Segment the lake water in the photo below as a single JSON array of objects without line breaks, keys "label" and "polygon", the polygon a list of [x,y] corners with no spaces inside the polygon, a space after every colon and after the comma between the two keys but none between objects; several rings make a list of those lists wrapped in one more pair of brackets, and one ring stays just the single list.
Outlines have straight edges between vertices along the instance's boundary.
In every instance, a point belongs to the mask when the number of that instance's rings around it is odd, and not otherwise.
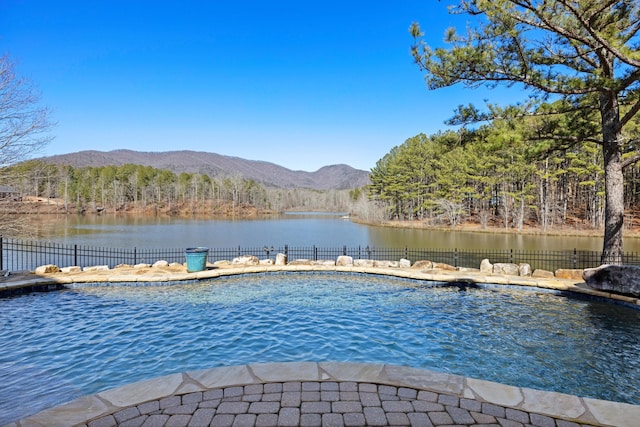
[{"label": "lake water", "polygon": [[[123,215],[49,217],[33,226],[38,238],[58,243],[120,248],[177,248],[197,246],[228,248],[240,246],[244,247],[283,246],[352,247],[363,246],[398,248],[407,247],[411,248],[460,249],[474,250],[489,249],[507,249],[533,251],[567,250],[602,251],[602,237],[521,235],[512,233],[445,231],[391,228],[358,224],[342,218],[343,213],[291,213],[254,219],[231,220],[227,219],[191,219],[160,217],[139,217]],[[640,252],[640,239],[628,237],[625,241],[625,252]]]}]

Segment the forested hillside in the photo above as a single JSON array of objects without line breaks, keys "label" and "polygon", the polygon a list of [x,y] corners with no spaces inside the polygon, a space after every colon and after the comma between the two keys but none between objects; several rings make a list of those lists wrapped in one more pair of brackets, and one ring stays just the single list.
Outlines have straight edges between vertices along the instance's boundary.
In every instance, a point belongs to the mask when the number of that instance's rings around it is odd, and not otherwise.
[{"label": "forested hillside", "polygon": [[[353,200],[358,198],[359,190],[318,190],[298,188],[294,189],[267,187],[253,180],[246,179],[239,174],[215,177],[204,174],[184,172],[177,174],[170,170],[132,164],[125,164],[120,166],[76,167],[65,165],[57,165],[34,160],[18,164],[4,170],[4,176],[11,177],[10,186],[25,201],[45,201],[49,211],[64,212],[133,212],[160,213],[174,215],[194,214],[213,215],[254,215],[260,212],[278,212],[289,210],[348,211]],[[17,203],[5,200],[4,209],[13,209],[16,213],[25,212],[32,208],[28,203]]]},{"label": "forested hillside", "polygon": [[191,174],[200,174],[219,179],[230,176],[240,176],[246,180],[256,182],[267,187],[282,188],[304,188],[317,190],[346,189],[358,188],[368,184],[368,171],[359,170],[344,164],[325,166],[314,172],[294,171],[270,162],[251,160],[206,152],[199,152],[186,150],[165,152],[143,152],[128,150],[115,150],[107,152],[97,151],[83,151],[61,155],[51,156],[39,159],[43,162],[63,166],[72,166],[76,168],[92,167],[119,166],[130,164],[149,166],[156,169],[165,169],[178,174],[185,172]]}]

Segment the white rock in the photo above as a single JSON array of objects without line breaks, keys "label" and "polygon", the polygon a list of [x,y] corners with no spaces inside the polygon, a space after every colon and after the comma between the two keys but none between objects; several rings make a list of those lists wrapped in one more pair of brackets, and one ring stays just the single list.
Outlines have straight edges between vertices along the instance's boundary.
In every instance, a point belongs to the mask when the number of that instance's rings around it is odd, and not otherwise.
[{"label": "white rock", "polygon": [[60,268],[58,266],[51,264],[47,265],[44,265],[40,266],[35,269],[35,274],[47,274],[60,272]]},{"label": "white rock", "polygon": [[433,264],[431,261],[427,260],[418,260],[413,264],[411,268],[414,269],[431,269],[433,268]]},{"label": "white rock", "polygon": [[96,266],[88,266],[83,268],[83,271],[89,271],[87,272],[98,271],[105,271],[109,270],[109,266],[107,265],[98,265]]},{"label": "white rock", "polygon": [[532,276],[532,269],[529,263],[522,263],[520,264],[519,265],[519,276],[528,277]]},{"label": "white rock", "polygon": [[354,260],[353,262],[353,257],[349,256],[342,255],[337,258],[336,262],[336,266],[353,266]]},{"label": "white rock", "polygon": [[384,268],[388,268],[393,266],[393,262],[388,260],[376,260],[373,262],[373,266],[376,267]]},{"label": "white rock", "polygon": [[311,265],[330,266],[335,266],[336,264],[336,262],[332,260],[316,260],[311,262]]},{"label": "white rock", "polygon": [[518,276],[520,270],[518,264],[506,263],[495,263],[493,266],[493,274],[509,275]]},{"label": "white rock", "polygon": [[480,264],[480,272],[489,274],[493,273],[493,266],[488,259],[483,259]]},{"label": "white rock", "polygon": [[235,265],[259,265],[259,260],[256,256],[250,255],[245,255],[243,256],[237,257],[232,260],[232,264]]},{"label": "white rock", "polygon": [[286,265],[287,263],[287,257],[286,255],[282,253],[278,253],[276,256],[275,265]]}]

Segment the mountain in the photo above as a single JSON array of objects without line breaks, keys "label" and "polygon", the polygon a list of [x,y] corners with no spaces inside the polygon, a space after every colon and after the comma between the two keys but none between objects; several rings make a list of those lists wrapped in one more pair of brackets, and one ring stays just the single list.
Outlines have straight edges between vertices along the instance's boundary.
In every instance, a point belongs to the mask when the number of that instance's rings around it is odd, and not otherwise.
[{"label": "mountain", "polygon": [[314,172],[294,171],[270,162],[250,160],[212,153],[191,151],[149,152],[141,152],[121,149],[107,152],[90,150],[45,157],[38,159],[46,163],[79,167],[119,166],[125,164],[134,164],[161,169],[168,169],[178,174],[183,172],[207,174],[212,177],[240,175],[248,180],[253,180],[269,187],[288,188],[306,188],[319,190],[359,188],[369,183],[369,172],[356,169],[344,164],[325,166]]}]

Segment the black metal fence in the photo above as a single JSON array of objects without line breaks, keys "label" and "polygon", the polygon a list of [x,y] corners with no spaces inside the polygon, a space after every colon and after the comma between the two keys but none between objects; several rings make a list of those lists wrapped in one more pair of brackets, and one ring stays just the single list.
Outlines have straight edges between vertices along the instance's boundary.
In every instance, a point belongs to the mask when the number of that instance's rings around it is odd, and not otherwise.
[{"label": "black metal fence", "polygon": [[[483,259],[489,259],[493,263],[529,263],[533,269],[542,269],[552,271],[559,269],[580,269],[600,266],[600,253],[593,251],[580,251],[575,249],[566,251],[526,251],[505,249],[481,250],[440,249],[426,248],[384,248],[365,246],[351,247],[345,246],[328,248],[315,246],[299,247],[286,245],[279,247],[270,246],[258,247],[209,248],[208,261],[229,260],[244,255],[254,255],[262,259],[270,258],[274,259],[277,253],[284,253],[289,261],[298,259],[319,260],[335,260],[338,256],[345,255],[358,259],[383,260],[397,261],[403,258],[411,261],[428,260],[458,267],[478,268]],[[107,265],[111,268],[119,264],[153,263],[159,260],[181,263],[185,262],[184,248],[147,249],[139,248],[107,248],[25,240],[0,237],[0,270],[17,271],[32,270],[41,265],[54,264],[60,267],[69,266],[78,266],[83,267],[101,265]],[[630,265],[640,265],[640,253],[625,253],[623,263]]]}]

